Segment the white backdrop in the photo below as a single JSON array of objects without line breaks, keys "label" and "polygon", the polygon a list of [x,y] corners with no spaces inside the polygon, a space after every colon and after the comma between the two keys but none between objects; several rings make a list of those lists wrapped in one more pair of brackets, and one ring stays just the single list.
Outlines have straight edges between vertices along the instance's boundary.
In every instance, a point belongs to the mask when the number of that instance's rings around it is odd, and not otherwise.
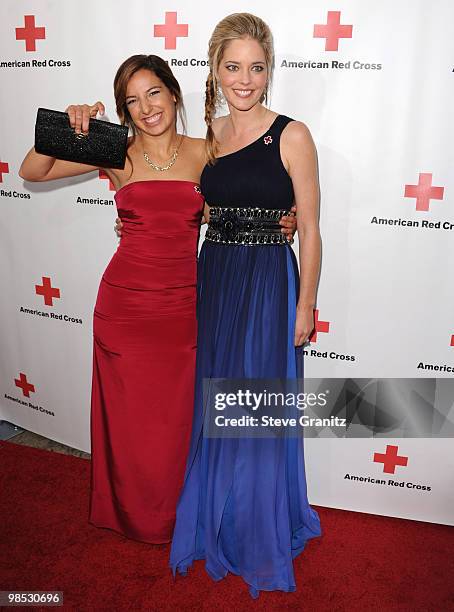
[{"label": "white backdrop", "polygon": [[[2,92],[0,130],[0,205],[2,293],[1,309],[0,418],[88,452],[93,307],[100,277],[117,244],[112,228],[116,214],[109,181],[92,175],[44,184],[24,183],[17,174],[21,161],[32,142],[37,107],[63,109],[69,104],[104,100],[110,120],[117,121],[111,84],[118,65],[133,53],[157,53],[169,61],[183,89],[190,135],[204,136],[203,103],[207,41],[215,24],[228,13],[247,10],[263,17],[272,27],[275,39],[276,65],[271,108],[305,122],[312,132],[319,154],[321,190],[322,273],[318,296],[318,333],[307,350],[306,375],[325,377],[452,377],[454,372],[454,290],[449,265],[454,258],[452,144],[454,137],[452,110],[454,41],[450,25],[454,20],[454,6],[450,0],[439,0],[429,6],[424,0],[361,0],[289,2],[252,1],[218,3],[117,1],[5,0],[1,3],[0,74]],[[306,457],[311,503],[454,525],[454,459],[451,440],[335,440],[306,440]],[[407,457],[407,466],[396,466],[392,485],[373,453],[384,453],[387,445],[398,445],[398,455]],[[176,39],[161,36],[160,24],[178,22]],[[387,486],[346,478],[346,474],[386,480]],[[39,287],[48,284],[56,296],[46,302]]]}]

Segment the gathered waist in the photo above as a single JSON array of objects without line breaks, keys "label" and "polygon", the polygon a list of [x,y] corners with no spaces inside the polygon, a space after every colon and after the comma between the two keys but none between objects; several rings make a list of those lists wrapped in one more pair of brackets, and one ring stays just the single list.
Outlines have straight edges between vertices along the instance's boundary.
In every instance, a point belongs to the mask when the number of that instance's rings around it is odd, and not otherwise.
[{"label": "gathered waist", "polygon": [[113,256],[102,277],[110,284],[135,289],[142,289],[157,290],[187,287],[194,287],[196,284],[197,260],[195,255],[177,258],[173,257],[153,256],[129,252],[128,250],[119,248]]},{"label": "gathered waist", "polygon": [[196,258],[197,252],[198,233],[190,232],[178,232],[163,234],[152,234],[146,230],[140,232],[137,230],[133,231],[129,230],[122,230],[122,237],[117,250],[124,257],[148,259],[185,259]]},{"label": "gathered waist", "polygon": [[205,239],[211,241],[224,244],[240,244],[252,246],[257,245],[284,245],[288,243],[286,237],[281,231],[279,221],[282,216],[288,214],[294,214],[285,209],[267,209],[255,207],[241,207],[237,208],[210,206],[210,221],[206,232]]}]

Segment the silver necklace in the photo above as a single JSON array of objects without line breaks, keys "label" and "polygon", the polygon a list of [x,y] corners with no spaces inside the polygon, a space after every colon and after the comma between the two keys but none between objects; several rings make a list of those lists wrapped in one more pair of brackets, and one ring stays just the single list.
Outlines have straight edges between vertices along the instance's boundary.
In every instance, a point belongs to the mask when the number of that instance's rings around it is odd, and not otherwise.
[{"label": "silver necklace", "polygon": [[154,170],[159,171],[166,171],[170,169],[174,164],[178,156],[178,147],[174,152],[172,156],[167,164],[163,166],[160,166],[156,164],[149,158],[148,154],[144,151],[143,154],[145,160]]}]

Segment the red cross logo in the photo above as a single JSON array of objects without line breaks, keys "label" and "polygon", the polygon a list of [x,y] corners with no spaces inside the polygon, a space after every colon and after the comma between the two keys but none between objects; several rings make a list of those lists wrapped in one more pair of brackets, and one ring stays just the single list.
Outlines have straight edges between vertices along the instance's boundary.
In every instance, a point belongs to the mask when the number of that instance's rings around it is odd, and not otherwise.
[{"label": "red cross logo", "polygon": [[177,37],[188,37],[188,24],[177,24],[177,12],[165,12],[165,24],[157,25],[154,26],[154,37],[165,37],[165,49],[176,49]]},{"label": "red cross logo", "polygon": [[16,40],[25,40],[25,47],[26,51],[36,51],[36,39],[45,39],[45,27],[35,27],[35,15],[24,15],[24,21],[25,27],[16,27]]},{"label": "red cross logo", "polygon": [[48,306],[53,306],[53,298],[60,298],[60,289],[51,287],[51,279],[48,277],[42,277],[43,285],[35,285],[35,290],[37,295],[42,295],[44,298],[44,304]]},{"label": "red cross logo", "polygon": [[329,327],[330,323],[326,321],[319,321],[318,316],[319,310],[315,308],[314,313],[314,329],[312,333],[309,337],[310,342],[317,342],[317,332],[328,333],[329,331]]},{"label": "red cross logo", "polygon": [[416,211],[429,211],[430,199],[443,200],[444,188],[442,187],[432,187],[432,173],[419,173],[419,181],[417,185],[405,185],[405,190],[404,197],[412,198],[416,198]]},{"label": "red cross logo", "polygon": [[395,469],[397,465],[403,466],[407,466],[408,461],[408,457],[398,455],[398,446],[392,445],[387,445],[386,449],[386,453],[374,453],[374,462],[379,462],[384,463],[383,472],[393,474],[395,473]]},{"label": "red cross logo", "polygon": [[15,379],[15,385],[20,388],[21,388],[24,396],[26,397],[30,397],[30,392],[35,392],[35,388],[33,384],[29,383],[28,383],[26,375],[24,373],[20,373],[19,378],[20,379]]},{"label": "red cross logo", "polygon": [[114,185],[107,174],[104,170],[99,170],[99,178],[102,179],[108,179],[109,181],[109,190],[111,191],[115,191],[115,187]]},{"label": "red cross logo", "polygon": [[0,183],[4,182],[3,181],[3,173],[9,173],[9,167],[8,163],[0,161]]},{"label": "red cross logo", "polygon": [[352,33],[353,25],[340,25],[340,19],[341,11],[328,11],[327,24],[318,24],[314,25],[313,37],[318,38],[326,38],[325,47],[325,51],[338,51],[339,39],[342,38],[352,38]]}]

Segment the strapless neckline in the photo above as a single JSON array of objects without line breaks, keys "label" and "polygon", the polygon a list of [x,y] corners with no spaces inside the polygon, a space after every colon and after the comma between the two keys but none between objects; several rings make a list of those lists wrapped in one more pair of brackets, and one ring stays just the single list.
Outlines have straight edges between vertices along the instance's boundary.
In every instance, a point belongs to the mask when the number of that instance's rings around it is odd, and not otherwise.
[{"label": "strapless neckline", "polygon": [[172,179],[148,179],[146,180],[140,180],[131,182],[124,185],[116,191],[115,196],[122,191],[128,187],[138,184],[149,183],[165,183],[163,182],[172,183],[187,183],[199,186],[201,185],[197,182],[188,180]]}]

